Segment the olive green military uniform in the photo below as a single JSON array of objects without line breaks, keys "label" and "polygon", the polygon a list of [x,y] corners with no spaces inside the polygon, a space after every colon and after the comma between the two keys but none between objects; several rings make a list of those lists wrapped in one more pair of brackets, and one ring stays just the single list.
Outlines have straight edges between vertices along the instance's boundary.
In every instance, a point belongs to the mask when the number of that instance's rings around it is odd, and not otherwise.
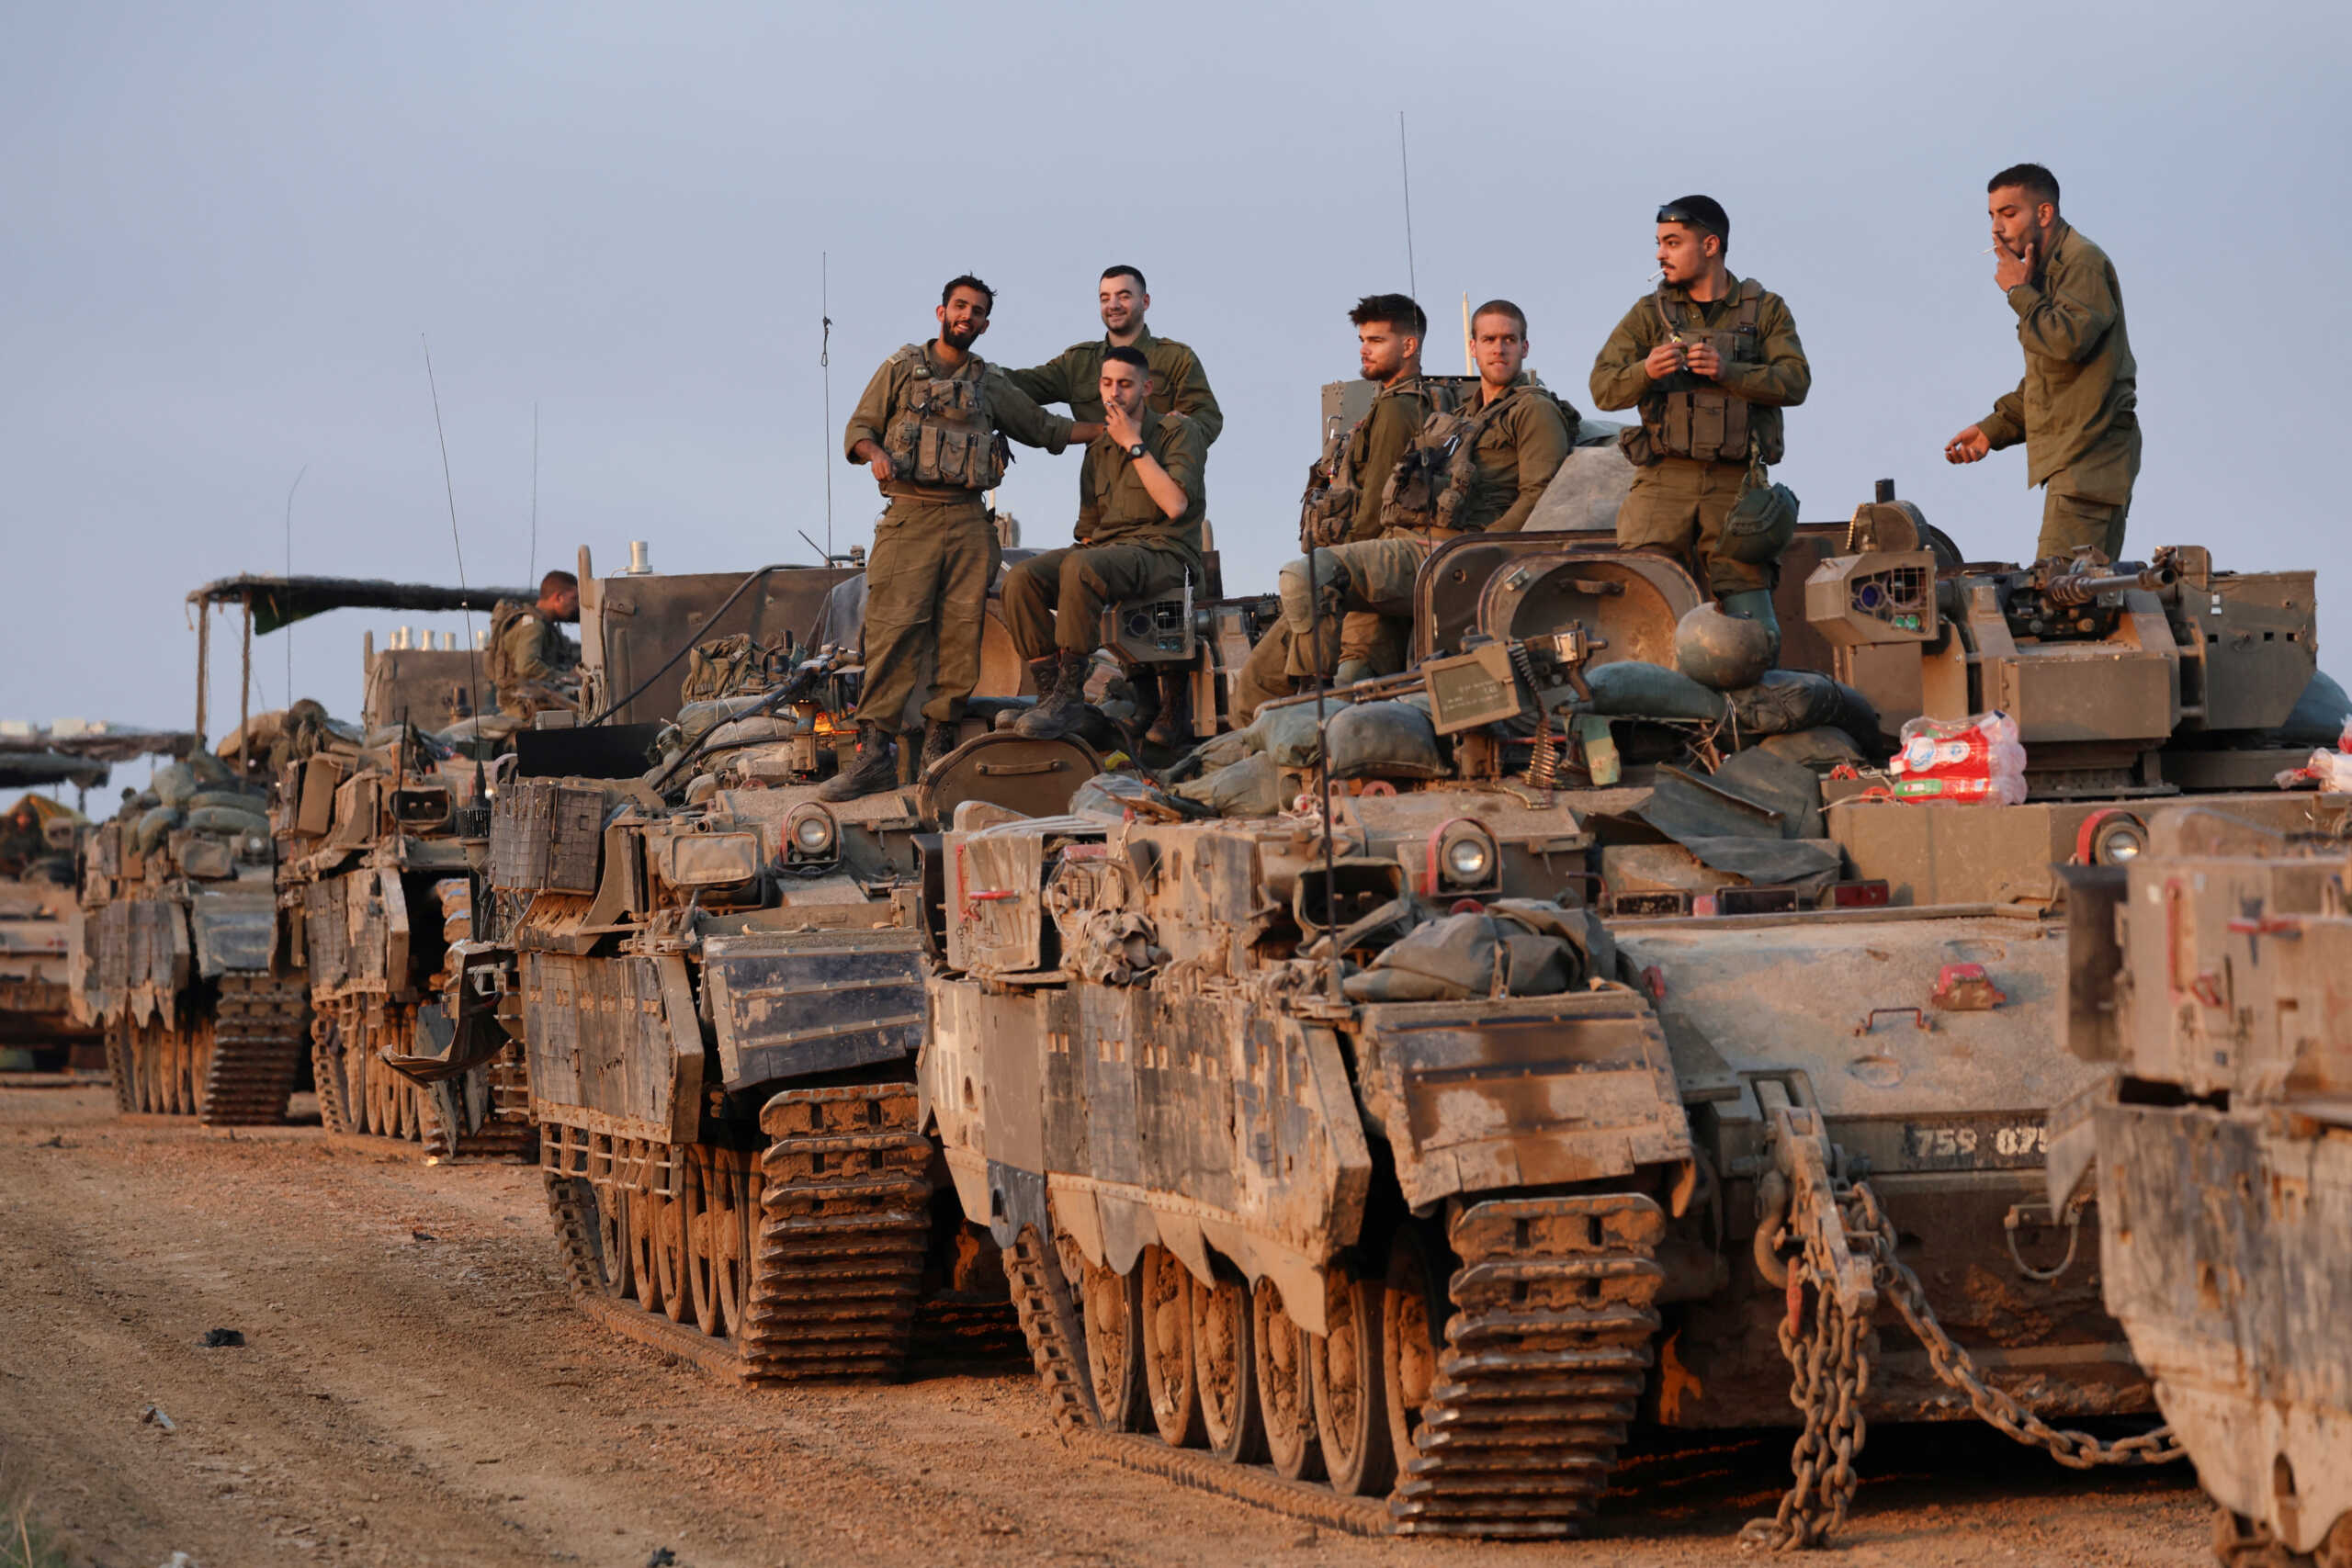
[{"label": "olive green military uniform", "polygon": [[1001,599],[1007,626],[1023,658],[1036,660],[1056,649],[1085,655],[1100,645],[1100,622],[1106,604],[1122,600],[1159,598],[1181,593],[1188,576],[1196,586],[1203,581],[1202,521],[1204,512],[1204,442],[1195,422],[1171,412],[1149,418],[1143,442],[1154,461],[1183,490],[1189,503],[1181,515],[1170,519],[1152,499],[1128,454],[1106,434],[1089,443],[1082,464],[1080,512],[1074,532],[1078,546],[1047,551],[1016,564],[1007,575]]},{"label": "olive green military uniform", "polygon": [[2136,411],[2136,364],[2129,344],[2118,277],[2112,263],[2096,244],[2060,220],[2034,276],[2007,292],[2026,364],[2023,379],[1978,424],[1994,450],[2027,444],[2029,487],[2046,485],[2043,520],[2036,558],[2064,555],[2080,546],[2092,546],[2112,561],[2120,558],[2132,492],[2143,453]]},{"label": "olive green military uniform", "polygon": [[503,599],[493,608],[485,665],[500,709],[522,717],[572,706],[579,657],[577,648],[557,625],[542,615],[534,603]]},{"label": "olive green military uniform", "polygon": [[[1638,472],[1616,518],[1616,536],[1621,548],[1659,547],[1684,560],[1711,592],[1719,595],[1772,588],[1778,565],[1744,563],[1717,557],[1723,529],[1755,459],[1766,465],[1780,462],[1784,446],[1782,408],[1802,403],[1810,389],[1810,370],[1786,302],[1754,281],[1732,278],[1722,299],[1694,302],[1683,288],[1666,287],[1637,303],[1613,331],[1596,358],[1589,385],[1600,410],[1640,409],[1641,425],[1620,438]],[[1670,336],[1684,344],[1712,343],[1724,362],[1721,378],[1712,380],[1684,369],[1653,382],[1643,366],[1650,351]]]},{"label": "olive green military uniform", "polygon": [[[1148,404],[1154,413],[1182,413],[1200,426],[1204,452],[1222,432],[1223,417],[1196,354],[1182,343],[1155,337],[1145,328],[1131,345],[1145,354],[1152,377]],[[1107,336],[1076,344],[1048,362],[1034,367],[1004,372],[1009,381],[1038,404],[1068,403],[1075,421],[1100,423],[1105,415],[1099,387],[1102,359],[1110,344]]]},{"label": "olive green military uniform", "polygon": [[[1465,424],[1449,470],[1450,525],[1399,526],[1385,521],[1378,536],[1315,550],[1311,560],[1304,557],[1283,567],[1279,581],[1285,622],[1291,634],[1291,672],[1295,677],[1333,672],[1340,654],[1342,615],[1367,611],[1410,626],[1412,586],[1421,564],[1440,543],[1468,532],[1519,532],[1572,447],[1575,431],[1557,401],[1529,375],[1524,374],[1499,397],[1464,412]],[[1309,592],[1310,573],[1321,604],[1319,615]]]},{"label": "olive green military uniform", "polygon": [[[1341,458],[1344,481],[1355,493],[1355,504],[1345,542],[1365,541],[1380,536],[1383,490],[1393,468],[1410,446],[1433,406],[1429,383],[1417,376],[1382,385],[1364,418],[1350,432]],[[1236,721],[1246,724],[1261,703],[1292,692],[1292,637],[1286,621],[1277,621],[1267,629],[1237,675],[1233,699]],[[1361,666],[1374,674],[1386,674],[1404,668],[1409,625],[1367,611],[1347,613],[1341,623],[1339,668]]]},{"label": "olive green military uniform", "polygon": [[889,503],[878,520],[868,561],[864,633],[865,682],[857,718],[897,731],[927,654],[935,656],[933,678],[922,712],[932,721],[955,724],[978,681],[987,593],[1001,560],[1001,547],[982,496],[1002,476],[1001,437],[1059,454],[1067,446],[1072,422],[1043,411],[1000,369],[969,354],[962,367],[949,367],[928,344],[903,347],[876,371],[845,427],[844,453],[854,464],[860,441],[873,440],[891,457],[896,476],[880,486]]}]

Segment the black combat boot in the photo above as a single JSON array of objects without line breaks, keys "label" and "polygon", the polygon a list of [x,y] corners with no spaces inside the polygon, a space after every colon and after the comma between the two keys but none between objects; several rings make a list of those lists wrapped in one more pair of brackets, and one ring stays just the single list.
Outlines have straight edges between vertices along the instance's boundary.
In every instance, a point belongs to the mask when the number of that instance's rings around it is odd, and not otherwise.
[{"label": "black combat boot", "polygon": [[1144,737],[1146,746],[1164,750],[1188,749],[1193,742],[1191,671],[1184,670],[1168,670],[1158,675],[1161,704]]},{"label": "black combat boot", "polygon": [[919,764],[919,776],[927,775],[933,767],[950,754],[959,743],[960,727],[958,723],[927,720]]},{"label": "black combat boot", "polygon": [[1042,698],[1037,706],[1024,716],[1013,726],[1017,733],[1033,739],[1058,739],[1078,729],[1084,717],[1084,691],[1091,660],[1090,655],[1064,650],[1058,656],[1058,668],[1053,682],[1051,695]]},{"label": "black combat boot", "polygon": [[899,783],[888,729],[877,723],[860,721],[858,756],[855,765],[828,781],[818,791],[819,799],[829,802],[843,802],[897,787]]}]

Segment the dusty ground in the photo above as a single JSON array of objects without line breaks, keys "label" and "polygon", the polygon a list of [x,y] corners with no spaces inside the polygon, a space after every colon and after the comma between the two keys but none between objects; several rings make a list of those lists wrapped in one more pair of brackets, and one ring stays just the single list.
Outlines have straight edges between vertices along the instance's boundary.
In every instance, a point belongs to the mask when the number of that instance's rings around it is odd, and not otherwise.
[{"label": "dusty ground", "polygon": [[[328,1146],[314,1129],[229,1136],[162,1122],[119,1122],[99,1089],[0,1089],[1,1461],[30,1471],[38,1508],[83,1562],[154,1568],[177,1550],[206,1568],[325,1563],[458,1565],[565,1562],[639,1568],[662,1547],[684,1568],[789,1564],[1096,1563],[1694,1564],[1746,1561],[1731,1540],[1785,1480],[1785,1438],[1641,1451],[1631,1457],[1600,1540],[1562,1547],[1448,1547],[1351,1540],[1064,1452],[1051,1434],[1026,1369],[1000,1362],[953,1370],[901,1387],[826,1392],[742,1391],[589,1325],[561,1292],[536,1173],[509,1168],[440,1168]],[[2149,1474],[2079,1476],[1976,1429],[1874,1432],[1844,1560],[1855,1563],[2203,1564],[2209,1512],[2184,1466]],[[243,1348],[198,1348],[214,1326],[242,1329]]]}]

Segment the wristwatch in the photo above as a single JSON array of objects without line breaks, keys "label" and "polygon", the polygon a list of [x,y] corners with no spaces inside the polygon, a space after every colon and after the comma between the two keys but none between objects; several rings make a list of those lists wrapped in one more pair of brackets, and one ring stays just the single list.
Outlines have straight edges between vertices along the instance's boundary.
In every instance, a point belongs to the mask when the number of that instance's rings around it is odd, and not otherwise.
[{"label": "wristwatch", "polygon": [[1125,454],[1131,461],[1139,460],[1147,455],[1148,449],[1144,443],[1138,442],[1125,447]]}]

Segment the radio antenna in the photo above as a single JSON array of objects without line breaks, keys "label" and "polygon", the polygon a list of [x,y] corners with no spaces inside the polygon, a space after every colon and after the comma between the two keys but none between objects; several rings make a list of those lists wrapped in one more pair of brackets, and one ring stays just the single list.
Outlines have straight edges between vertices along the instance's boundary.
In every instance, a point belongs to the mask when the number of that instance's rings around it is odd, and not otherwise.
[{"label": "radio antenna", "polygon": [[1398,114],[1400,164],[1402,181],[1404,219],[1408,266],[1408,289],[1418,300],[1418,288],[1413,239],[1409,178],[1409,167],[1405,113],[1401,109]]},{"label": "radio antenna", "polygon": [[[291,579],[291,512],[295,492],[307,471],[307,463],[298,472],[289,487],[285,506],[284,537],[285,574]],[[286,630],[287,686],[288,706],[292,705],[292,647],[293,634],[290,626]]]},{"label": "radio antenna", "polygon": [[533,407],[533,462],[530,520],[530,546],[526,581],[535,581],[537,577],[536,567],[537,523],[539,480],[539,451],[540,440],[538,402],[535,400]]},{"label": "radio antenna", "polygon": [[[430,357],[429,342],[422,332],[420,335],[434,412],[436,435],[445,479],[445,491],[451,527],[460,592],[469,597],[462,555],[462,545],[454,502],[454,490],[447,451],[446,435],[437,392],[437,384]],[[469,603],[464,610],[469,663],[469,704],[479,714],[480,689],[474,631]]]},{"label": "radio antenna", "polygon": [[830,331],[831,324],[829,310],[829,253],[820,253],[820,313],[822,327],[820,352],[820,370],[823,385],[823,426],[820,444],[821,466],[825,478],[826,513],[826,542],[823,556],[829,565],[832,553],[832,465],[831,449],[830,378]]}]

